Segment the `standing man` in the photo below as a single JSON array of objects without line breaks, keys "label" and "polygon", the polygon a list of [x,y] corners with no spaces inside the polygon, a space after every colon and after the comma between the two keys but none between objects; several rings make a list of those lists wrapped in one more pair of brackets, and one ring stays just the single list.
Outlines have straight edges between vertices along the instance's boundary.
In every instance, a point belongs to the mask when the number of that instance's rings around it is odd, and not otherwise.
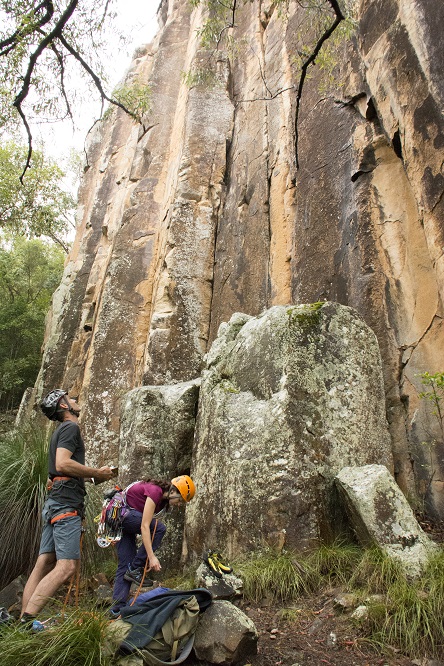
[{"label": "standing man", "polygon": [[[80,541],[84,508],[84,498],[86,494],[84,480],[93,478],[100,482],[110,480],[116,474],[110,467],[106,466],[96,469],[85,465],[85,449],[78,422],[80,408],[75,399],[68,396],[67,391],[56,389],[46,395],[40,406],[44,414],[51,420],[61,422],[53,434],[50,442],[48,464],[49,477],[48,486],[49,491],[42,512],[43,528],[38,559],[24,589],[22,605],[21,623],[31,626],[37,614],[62,585],[75,573],[80,556]],[[41,628],[40,623],[34,622],[34,629]]]}]

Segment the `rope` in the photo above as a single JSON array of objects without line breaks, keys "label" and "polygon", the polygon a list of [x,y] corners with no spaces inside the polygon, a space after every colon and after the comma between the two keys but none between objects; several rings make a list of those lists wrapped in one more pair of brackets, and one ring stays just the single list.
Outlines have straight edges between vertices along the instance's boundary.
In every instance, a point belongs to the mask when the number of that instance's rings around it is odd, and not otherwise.
[{"label": "rope", "polygon": [[[130,605],[131,606],[134,604],[140,593],[145,579],[146,574],[148,570],[148,563],[149,561],[147,556],[145,563],[143,574],[141,581],[134,597]],[[151,542],[152,543],[153,543],[158,523],[157,519],[156,519],[152,535]]]}]

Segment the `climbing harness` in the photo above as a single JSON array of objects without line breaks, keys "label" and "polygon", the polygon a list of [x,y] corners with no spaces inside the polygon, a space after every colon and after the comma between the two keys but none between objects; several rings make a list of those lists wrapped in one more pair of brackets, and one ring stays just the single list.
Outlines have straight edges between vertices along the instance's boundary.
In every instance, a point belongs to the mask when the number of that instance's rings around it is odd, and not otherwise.
[{"label": "climbing harness", "polygon": [[129,489],[140,481],[135,481],[124,489],[117,485],[110,491],[105,494],[101,513],[93,520],[98,524],[97,531],[97,544],[102,548],[106,548],[118,542],[122,536],[122,520],[130,508],[126,502],[126,495]]},{"label": "climbing harness", "polygon": [[56,476],[51,479],[49,478],[47,482],[46,489],[49,493],[52,490],[54,482],[59,481],[67,481],[72,479],[74,477],[62,476]]}]

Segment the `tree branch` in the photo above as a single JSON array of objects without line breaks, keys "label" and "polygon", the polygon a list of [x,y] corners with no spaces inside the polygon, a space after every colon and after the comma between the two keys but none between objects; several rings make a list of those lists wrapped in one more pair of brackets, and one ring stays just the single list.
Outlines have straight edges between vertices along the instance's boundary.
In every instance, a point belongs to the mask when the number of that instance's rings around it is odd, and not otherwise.
[{"label": "tree branch", "polygon": [[8,53],[14,48],[20,38],[24,36],[29,28],[27,29],[23,26],[26,22],[25,19],[29,19],[31,16],[35,16],[41,9],[45,8],[46,12],[33,27],[33,30],[43,26],[50,21],[54,13],[54,8],[52,0],[43,0],[33,11],[26,14],[22,20],[22,27],[17,30],[8,38],[0,42],[0,49],[4,49],[6,47],[10,47],[5,51],[1,51],[0,56],[6,55]]},{"label": "tree branch", "polygon": [[67,113],[73,123],[73,116],[70,105],[67,95],[65,87],[65,70],[63,58],[61,54],[54,43],[52,43],[51,48],[54,52],[59,63],[60,69],[60,77],[61,89],[62,95],[65,101]]},{"label": "tree branch", "polygon": [[301,74],[297,91],[296,100],[295,125],[295,158],[296,168],[299,168],[298,148],[299,138],[298,124],[300,108],[300,102],[308,68],[312,63],[313,65],[323,45],[329,38],[336,29],[340,23],[345,19],[340,8],[337,0],[326,0],[330,5],[335,13],[336,18],[332,24],[322,35],[317,42],[312,52],[302,65]]},{"label": "tree branch", "polygon": [[28,138],[28,153],[25,167],[20,177],[21,184],[23,184],[23,178],[29,166],[32,153],[32,137],[29,126],[21,105],[28,94],[31,82],[31,77],[38,59],[42,53],[52,42],[56,37],[60,38],[64,27],[71,17],[77,5],[79,0],[71,0],[65,11],[55,25],[52,31],[47,34],[30,57],[27,70],[23,80],[22,88],[17,95],[13,103],[22,119],[26,129]]},{"label": "tree branch", "polygon": [[109,103],[119,107],[132,117],[137,120],[134,114],[121,103],[111,98],[104,92],[100,79],[82,57],[66,40],[61,34],[58,38],[63,45],[80,63],[85,70],[90,75],[100,94],[102,99],[106,99]]}]

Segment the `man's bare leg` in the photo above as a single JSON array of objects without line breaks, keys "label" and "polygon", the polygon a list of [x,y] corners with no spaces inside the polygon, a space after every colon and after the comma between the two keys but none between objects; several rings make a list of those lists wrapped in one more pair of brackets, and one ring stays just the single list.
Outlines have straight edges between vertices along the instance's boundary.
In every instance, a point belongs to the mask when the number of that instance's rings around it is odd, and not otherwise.
[{"label": "man's bare leg", "polygon": [[26,609],[27,605],[37,586],[40,582],[54,567],[56,563],[56,557],[55,553],[44,553],[39,556],[25,586],[23,593],[21,615]]},{"label": "man's bare leg", "polygon": [[61,585],[67,581],[76,571],[77,560],[62,559],[57,561],[54,567],[38,582],[33,591],[26,600],[24,592],[24,598],[27,606],[23,605],[23,611],[30,615],[35,616],[45,605],[49,599],[53,597]]}]

